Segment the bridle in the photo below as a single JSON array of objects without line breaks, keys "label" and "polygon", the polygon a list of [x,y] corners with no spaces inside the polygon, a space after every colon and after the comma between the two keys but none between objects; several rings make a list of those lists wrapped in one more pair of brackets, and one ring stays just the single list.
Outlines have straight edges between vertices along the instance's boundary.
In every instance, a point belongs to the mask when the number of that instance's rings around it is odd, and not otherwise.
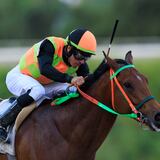
[{"label": "bridle", "polygon": [[116,76],[122,71],[127,68],[134,68],[135,66],[131,64],[127,65],[126,65],[120,68],[115,72],[114,73],[113,69],[110,69],[110,73],[111,87],[112,103],[112,107],[115,111],[114,96],[114,81],[115,83],[116,84],[123,95],[128,103],[130,107],[135,114],[139,114],[142,115],[139,110],[144,104],[152,99],[154,99],[154,96],[151,95],[146,97],[136,106],[134,106],[132,102],[122,87],[118,80]]},{"label": "bridle", "polygon": [[[116,71],[114,73],[114,71],[111,67],[110,72],[111,88],[112,105],[112,107],[109,107],[98,101],[94,98],[85,93],[77,86],[77,88],[80,94],[85,98],[91,102],[97,105],[107,111],[113,114],[117,115],[121,115],[127,117],[134,118],[141,122],[142,122],[143,118],[143,115],[139,110],[143,105],[152,99],[154,99],[154,96],[151,95],[146,97],[136,106],[134,106],[134,105],[128,96],[119,82],[116,76],[122,71],[128,68],[134,68],[135,66],[131,64],[130,64],[123,66]],[[116,112],[114,100],[114,83],[116,84],[123,95],[127,101],[132,111],[132,113],[128,114],[123,114]]]}]

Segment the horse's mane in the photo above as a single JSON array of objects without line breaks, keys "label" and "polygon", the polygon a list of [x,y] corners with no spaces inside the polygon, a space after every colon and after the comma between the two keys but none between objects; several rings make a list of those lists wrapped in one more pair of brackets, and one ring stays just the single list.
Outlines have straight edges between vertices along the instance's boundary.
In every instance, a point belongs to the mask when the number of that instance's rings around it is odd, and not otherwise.
[{"label": "horse's mane", "polygon": [[116,63],[124,66],[129,64],[127,63],[129,62],[124,61],[126,60],[120,59],[115,59]]},{"label": "horse's mane", "polygon": [[[104,59],[100,64],[91,75],[90,73],[85,80],[85,82],[81,87],[82,90],[85,90],[92,86],[106,71],[110,69],[110,67],[105,61]],[[121,66],[127,65],[128,64],[125,60],[121,59],[115,59],[116,63],[120,65]]]}]

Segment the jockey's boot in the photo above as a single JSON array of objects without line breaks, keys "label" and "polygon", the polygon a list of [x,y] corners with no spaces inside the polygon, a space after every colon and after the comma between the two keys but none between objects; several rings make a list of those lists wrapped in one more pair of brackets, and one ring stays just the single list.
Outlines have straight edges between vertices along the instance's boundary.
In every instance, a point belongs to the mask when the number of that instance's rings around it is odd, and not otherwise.
[{"label": "jockey's boot", "polygon": [[16,118],[18,114],[22,109],[22,107],[18,105],[19,104],[15,101],[12,105],[10,109],[9,109],[4,113],[5,114],[1,116],[0,119],[0,125],[4,128],[5,128],[9,125],[13,123]]},{"label": "jockey's boot", "polygon": [[7,110],[0,118],[0,127],[1,125],[0,130],[0,141],[2,141],[6,140],[7,136],[7,130],[6,132],[7,126],[8,126],[13,123],[17,116],[20,111],[21,111],[22,107],[19,106],[16,101],[14,101],[10,109]]},{"label": "jockey's boot", "polygon": [[28,93],[26,93],[26,94],[22,95],[15,100],[12,104],[11,108],[6,111],[0,118],[0,141],[5,141],[7,137],[7,126],[11,125],[15,120],[20,111],[26,106],[30,105],[34,100],[33,99],[33,98],[28,95]]}]

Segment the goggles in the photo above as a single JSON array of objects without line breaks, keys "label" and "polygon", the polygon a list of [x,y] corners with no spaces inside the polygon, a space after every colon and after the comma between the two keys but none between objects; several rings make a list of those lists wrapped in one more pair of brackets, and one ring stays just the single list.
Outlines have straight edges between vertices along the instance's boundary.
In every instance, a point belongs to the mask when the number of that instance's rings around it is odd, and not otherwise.
[{"label": "goggles", "polygon": [[83,55],[86,54],[76,49],[74,49],[73,52],[73,54],[76,60],[82,60],[86,61],[92,56],[90,55]]}]

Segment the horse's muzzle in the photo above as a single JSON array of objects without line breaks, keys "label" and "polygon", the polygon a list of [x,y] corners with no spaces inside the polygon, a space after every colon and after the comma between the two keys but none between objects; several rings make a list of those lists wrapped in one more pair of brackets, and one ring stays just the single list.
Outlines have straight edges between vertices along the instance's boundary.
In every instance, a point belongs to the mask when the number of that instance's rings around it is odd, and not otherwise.
[{"label": "horse's muzzle", "polygon": [[160,132],[160,112],[159,112],[155,114],[154,119],[151,119],[147,117],[145,117],[143,122],[153,131],[158,132]]}]

